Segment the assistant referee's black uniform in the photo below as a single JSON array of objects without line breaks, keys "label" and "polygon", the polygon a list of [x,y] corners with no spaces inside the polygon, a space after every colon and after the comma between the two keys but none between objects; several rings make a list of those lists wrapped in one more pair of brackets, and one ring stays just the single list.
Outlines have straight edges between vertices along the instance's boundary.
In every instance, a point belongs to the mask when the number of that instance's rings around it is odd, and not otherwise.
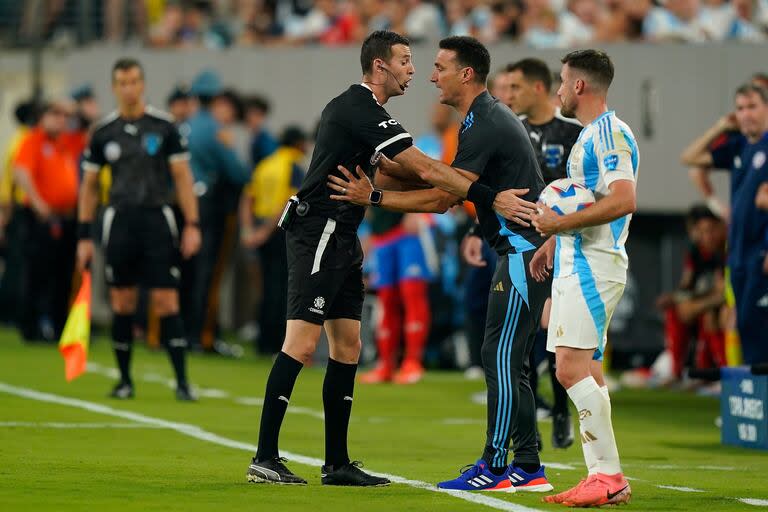
[{"label": "assistant referee's black uniform", "polygon": [[[139,119],[124,119],[114,112],[98,124],[93,134],[82,165],[85,172],[99,172],[103,166],[110,165],[112,178],[108,204],[103,214],[100,232],[100,241],[105,254],[105,273],[108,286],[116,288],[134,287],[140,284],[148,288],[175,288],[179,285],[181,256],[179,248],[181,231],[171,206],[174,197],[170,161],[189,158],[186,145],[169,115],[148,105]],[[112,395],[122,398],[121,393],[132,394],[132,383],[130,375],[130,362],[133,338],[132,326],[133,314],[114,314],[112,329],[115,353],[122,379]],[[188,391],[185,364],[186,341],[179,315],[161,318],[161,341],[169,353],[177,379],[177,394]]]},{"label": "assistant referee's black uniform", "polygon": [[[491,467],[501,468],[507,465],[507,455],[510,438],[514,441],[514,464],[539,465],[536,437],[536,421],[534,399],[528,380],[528,363],[545,300],[549,294],[549,283],[538,283],[529,273],[529,264],[542,239],[533,227],[523,227],[501,217],[491,209],[477,206],[477,214],[482,234],[499,256],[490,291],[484,342],[481,350],[488,391],[487,438],[483,458]],[[505,106],[484,90],[473,102],[460,128],[458,151],[452,166],[479,175],[478,182],[495,190],[530,189],[524,200],[535,202],[545,186],[531,142],[521,121]]]},{"label": "assistant referee's black uniform", "polygon": [[[337,167],[341,165],[354,170],[358,164],[370,175],[373,171],[372,158],[377,151],[391,159],[412,145],[412,137],[377,101],[372,91],[366,85],[356,84],[328,103],[322,113],[315,148],[309,168],[295,199],[290,200],[279,223],[286,231],[288,275],[287,318],[322,325],[325,320],[342,319],[361,320],[364,293],[362,270],[363,252],[356,232],[364,216],[364,207],[329,199],[331,192],[327,185],[329,175],[343,176]],[[348,459],[347,436],[357,364],[346,364],[329,358],[323,388],[326,463],[323,467],[322,483],[330,485],[386,485],[388,480],[363,473]],[[279,352],[268,379],[260,425],[258,449],[248,471],[248,480],[256,482],[307,483],[294,475],[280,462],[278,450],[279,432],[295,381],[303,365],[284,352]]]}]

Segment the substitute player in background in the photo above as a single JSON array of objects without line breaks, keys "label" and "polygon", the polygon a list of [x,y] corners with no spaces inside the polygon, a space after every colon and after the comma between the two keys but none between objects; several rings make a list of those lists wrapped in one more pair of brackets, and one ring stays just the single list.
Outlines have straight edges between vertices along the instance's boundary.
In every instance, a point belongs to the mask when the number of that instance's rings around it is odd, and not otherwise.
[{"label": "substitute player in background", "polygon": [[625,287],[628,259],[625,247],[631,216],[636,208],[635,184],[639,161],[637,145],[629,127],[607,108],[606,97],[614,75],[613,63],[603,51],[579,50],[564,56],[561,74],[563,82],[559,89],[563,115],[576,117],[585,127],[572,150],[568,165],[569,176],[594,192],[597,199],[594,205],[569,215],[559,216],[546,206],[540,205],[540,213],[533,216],[533,224],[542,235],[550,237],[531,262],[531,272],[540,279],[546,279],[550,263],[555,253],[552,305],[548,334],[548,350],[556,352],[557,377],[578,409],[583,450],[589,473],[588,477],[572,489],[546,498],[548,502],[561,503],[568,506],[595,506],[629,502],[630,487],[622,472],[611,420],[611,405],[602,370],[602,362],[610,319]]},{"label": "substitute player in background", "polygon": [[[508,65],[506,69],[509,80],[509,106],[520,118],[527,131],[535,151],[544,180],[548,184],[555,180],[567,177],[567,162],[572,149],[583,127],[577,120],[563,116],[559,108],[552,105],[550,98],[552,83],[552,73],[546,63],[536,58],[527,58]],[[550,353],[548,359],[554,401],[552,409],[552,445],[556,448],[568,448],[574,442],[573,427],[568,407],[568,397],[566,391],[556,378],[555,363],[555,355]],[[551,299],[547,299],[542,316],[541,329],[537,335],[536,344],[543,350],[546,345],[546,334],[550,315]],[[538,377],[534,360],[537,349],[533,349],[531,357],[531,386],[538,403]]]},{"label": "substitute player in background", "polygon": [[[118,109],[97,124],[83,161],[84,174],[80,192],[78,219],[78,267],[82,270],[89,264],[94,251],[93,224],[99,199],[99,171],[107,164],[111,166],[112,180],[109,203],[104,212],[100,238],[106,258],[105,270],[113,314],[112,335],[115,354],[120,373],[120,380],[111,393],[111,397],[123,399],[134,397],[130,368],[133,339],[132,323],[137,306],[139,283],[150,289],[150,302],[160,320],[160,338],[170,357],[177,381],[176,398],[185,401],[195,400],[190,390],[186,372],[185,354],[187,344],[179,311],[179,250],[184,258],[189,258],[199,250],[201,240],[197,205],[186,146],[170,115],[144,104],[144,71],[138,61],[127,58],[116,61],[112,71],[112,84]],[[174,190],[185,221],[182,231],[177,225],[171,206]]]}]

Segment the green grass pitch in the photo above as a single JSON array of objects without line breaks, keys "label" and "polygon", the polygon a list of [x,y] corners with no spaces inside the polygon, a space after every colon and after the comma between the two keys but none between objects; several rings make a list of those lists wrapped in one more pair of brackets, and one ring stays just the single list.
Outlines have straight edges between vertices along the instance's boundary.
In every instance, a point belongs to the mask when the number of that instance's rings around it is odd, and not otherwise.
[{"label": "green grass pitch", "polygon": [[[63,379],[63,363],[54,346],[24,346],[13,332],[0,330],[0,510],[233,511],[377,511],[554,510],[562,507],[542,503],[540,494],[483,493],[485,504],[421,487],[456,475],[461,466],[476,461],[483,448],[485,407],[471,402],[470,396],[485,389],[482,383],[465,381],[459,373],[430,372],[422,383],[410,387],[357,385],[350,434],[350,454],[369,470],[396,475],[412,482],[379,489],[326,488],[320,485],[319,467],[291,461],[288,466],[310,482],[303,488],[247,484],[245,474],[257,433],[261,398],[270,364],[269,360],[231,360],[195,355],[190,358],[190,377],[204,392],[199,403],[177,403],[167,382],[172,374],[164,354],[135,349],[134,372],[137,397],[129,402],[105,398],[114,381],[108,375],[114,363],[108,343],[103,338],[92,344],[90,359],[95,370],[68,384]],[[768,453],[721,446],[714,420],[718,413],[718,400],[665,391],[619,391],[612,395],[613,419],[626,476],[632,478],[633,500],[626,510],[649,511],[703,510],[759,510],[768,504]],[[314,460],[323,458],[323,429],[321,396],[323,369],[309,367],[302,372],[293,395],[281,437],[282,450]],[[552,464],[547,475],[558,491],[574,485],[585,473],[579,445],[557,452],[549,446],[550,424],[540,424],[546,443],[542,461]],[[753,506],[739,499],[754,499]]]}]

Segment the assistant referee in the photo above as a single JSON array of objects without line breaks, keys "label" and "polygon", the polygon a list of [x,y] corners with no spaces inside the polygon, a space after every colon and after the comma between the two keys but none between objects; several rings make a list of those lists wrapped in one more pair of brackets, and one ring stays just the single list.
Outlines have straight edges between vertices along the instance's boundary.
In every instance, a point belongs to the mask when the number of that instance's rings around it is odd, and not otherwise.
[{"label": "assistant referee", "polygon": [[364,214],[364,207],[332,201],[326,182],[330,175],[342,176],[338,164],[353,168],[360,166],[372,171],[371,157],[378,151],[392,158],[412,145],[412,136],[382,107],[390,98],[404,94],[414,72],[408,40],[394,32],[376,31],[366,38],[361,49],[362,83],[353,85],[328,103],[322,113],[314,152],[308,172],[297,194],[287,205],[280,222],[286,233],[288,264],[288,295],[286,337],[267,380],[259,434],[258,450],[247,472],[248,481],[288,484],[306,484],[305,480],[293,474],[281,461],[278,451],[278,437],[294,384],[302,367],[311,359],[324,327],[328,336],[330,352],[323,389],[325,420],[325,464],[321,470],[323,485],[372,486],[389,485],[389,480],[367,474],[360,469],[358,463],[350,461],[347,450],[347,433],[353,398],[354,382],[361,345],[360,324],[364,292],[362,273],[363,254],[356,233]]},{"label": "assistant referee", "polygon": [[[190,390],[185,367],[186,340],[179,310],[180,255],[187,259],[199,250],[201,240],[197,202],[194,192],[186,145],[169,115],[145,104],[143,99],[144,85],[143,69],[138,61],[126,58],[117,61],[112,70],[112,86],[119,108],[97,124],[83,162],[84,175],[79,198],[78,265],[81,270],[88,265],[93,255],[93,224],[99,197],[99,172],[104,165],[111,166],[112,180],[109,203],[103,214],[101,241],[106,258],[105,271],[113,313],[112,336],[114,350],[120,373],[120,380],[111,393],[112,397],[122,399],[134,397],[134,389],[130,368],[133,339],[132,323],[137,306],[139,283],[149,288],[151,305],[160,319],[160,338],[170,357],[177,381],[176,396],[178,400],[190,401],[195,399]],[[177,225],[171,206],[174,190],[185,221],[182,231]]]}]

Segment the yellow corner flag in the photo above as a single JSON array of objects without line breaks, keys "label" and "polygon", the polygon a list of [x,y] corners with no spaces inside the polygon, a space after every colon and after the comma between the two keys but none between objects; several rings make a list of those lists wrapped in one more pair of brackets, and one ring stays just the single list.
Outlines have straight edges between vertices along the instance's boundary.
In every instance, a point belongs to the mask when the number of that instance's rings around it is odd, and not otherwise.
[{"label": "yellow corner flag", "polygon": [[82,273],[82,281],[80,289],[69,313],[59,344],[59,349],[65,361],[65,377],[68,382],[85,372],[86,367],[90,333],[91,286],[91,273],[87,270]]}]

